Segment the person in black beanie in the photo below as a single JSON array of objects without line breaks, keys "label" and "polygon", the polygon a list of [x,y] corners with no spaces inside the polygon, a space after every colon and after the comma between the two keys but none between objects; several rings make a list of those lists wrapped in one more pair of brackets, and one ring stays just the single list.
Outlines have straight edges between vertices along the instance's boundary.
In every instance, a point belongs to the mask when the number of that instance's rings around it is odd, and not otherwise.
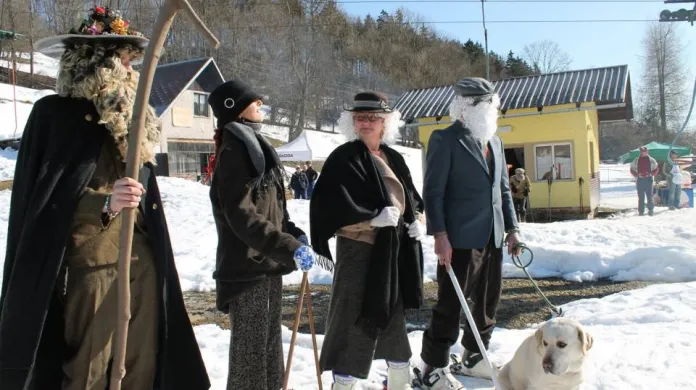
[{"label": "person in black beanie", "polygon": [[230,316],[231,338],[227,389],[277,390],[281,388],[284,372],[281,326],[282,276],[299,269],[306,272],[314,265],[315,254],[309,246],[305,233],[290,221],[285,200],[284,169],[273,147],[258,133],[263,117],[261,110],[263,96],[241,81],[229,81],[217,87],[210,95],[209,102],[217,120],[215,168],[210,191],[213,213],[219,238],[215,271],[217,308]]}]

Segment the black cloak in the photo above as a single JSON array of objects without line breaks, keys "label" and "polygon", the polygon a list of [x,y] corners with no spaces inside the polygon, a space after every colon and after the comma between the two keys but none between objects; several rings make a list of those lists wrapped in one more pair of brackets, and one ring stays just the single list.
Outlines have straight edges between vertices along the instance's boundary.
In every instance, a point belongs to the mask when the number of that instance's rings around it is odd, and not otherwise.
[{"label": "black cloak", "polygon": [[[63,311],[60,295],[65,283],[65,276],[61,271],[64,252],[70,235],[72,218],[79,198],[94,173],[103,142],[112,141],[109,131],[98,123],[99,117],[91,101],[50,95],[36,102],[25,127],[17,162],[11,198],[7,245],[0,302],[0,390],[60,390],[62,378],[61,365],[65,351],[63,335]],[[210,382],[185,307],[153,165],[147,164],[140,170],[140,180],[148,191],[142,201],[147,228],[156,262],[158,283],[162,298],[160,314],[160,339],[155,390],[204,390],[210,388]]]},{"label": "black cloak", "polygon": [[[414,223],[417,212],[423,213],[424,204],[414,185],[403,156],[395,150],[382,143],[381,149],[386,155],[392,169],[404,188],[406,203],[403,217],[397,227],[386,227],[378,229],[375,243],[372,249],[365,296],[370,298],[363,301],[362,312],[357,325],[371,335],[387,326],[400,294],[407,309],[419,308],[423,300],[423,253],[421,243],[408,235],[403,223]],[[311,240],[314,250],[321,255],[331,258],[328,241],[342,227],[370,220],[378,215],[383,208],[391,205],[385,184],[369,151],[362,141],[356,140],[337,147],[326,160],[313,191],[310,203],[310,218]]]}]

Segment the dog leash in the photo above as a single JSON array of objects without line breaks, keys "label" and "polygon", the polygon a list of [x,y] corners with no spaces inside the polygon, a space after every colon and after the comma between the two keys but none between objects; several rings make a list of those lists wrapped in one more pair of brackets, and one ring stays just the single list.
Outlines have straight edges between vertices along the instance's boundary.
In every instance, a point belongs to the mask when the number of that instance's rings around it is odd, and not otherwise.
[{"label": "dog leash", "polygon": [[[519,242],[513,246],[512,256],[511,254],[512,263],[518,268],[522,269],[533,285],[538,293],[544,300],[549,307],[556,316],[561,317],[564,315],[562,309],[557,307],[550,302],[541,290],[535,281],[526,269],[532,264],[534,257],[534,253],[525,243]],[[529,260],[524,264],[520,258],[523,253],[529,253]],[[515,252],[517,249],[521,249],[520,255],[515,255]],[[507,246],[507,243],[504,245]]]}]

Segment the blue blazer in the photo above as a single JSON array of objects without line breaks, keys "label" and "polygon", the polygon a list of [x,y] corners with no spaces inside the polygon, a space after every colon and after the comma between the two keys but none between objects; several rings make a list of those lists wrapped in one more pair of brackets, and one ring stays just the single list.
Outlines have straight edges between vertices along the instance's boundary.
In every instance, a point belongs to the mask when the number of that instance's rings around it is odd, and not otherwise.
[{"label": "blue blazer", "polygon": [[478,143],[459,120],[445,129],[434,131],[430,137],[427,149],[423,191],[428,234],[433,235],[439,232],[447,232],[450,243],[455,249],[478,249],[486,247],[492,234],[497,248],[501,248],[507,231],[518,227],[509,185],[509,179],[502,140],[496,136],[492,137],[488,143],[494,166],[492,173]]}]

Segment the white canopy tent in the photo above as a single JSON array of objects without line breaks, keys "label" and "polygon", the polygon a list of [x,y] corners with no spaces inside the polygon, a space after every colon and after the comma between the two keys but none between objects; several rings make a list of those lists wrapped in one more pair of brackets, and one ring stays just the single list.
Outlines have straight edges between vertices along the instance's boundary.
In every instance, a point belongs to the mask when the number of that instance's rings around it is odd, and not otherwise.
[{"label": "white canopy tent", "polygon": [[341,135],[308,130],[304,130],[296,139],[275,149],[279,156],[281,161],[324,161],[334,149],[345,141]]}]

